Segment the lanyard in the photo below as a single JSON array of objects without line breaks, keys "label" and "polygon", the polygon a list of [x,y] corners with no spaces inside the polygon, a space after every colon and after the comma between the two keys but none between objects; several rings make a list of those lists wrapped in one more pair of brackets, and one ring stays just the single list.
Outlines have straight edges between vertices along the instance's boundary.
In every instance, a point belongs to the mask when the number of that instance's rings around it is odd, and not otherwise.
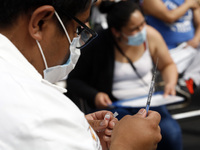
[{"label": "lanyard", "polygon": [[146,85],[148,87],[149,86],[146,81],[144,81],[140,74],[138,72],[136,68],[129,57],[126,55],[125,54],[115,40],[114,39],[114,43],[117,49],[128,61],[131,66],[138,77],[143,83],[143,84],[146,88]]}]

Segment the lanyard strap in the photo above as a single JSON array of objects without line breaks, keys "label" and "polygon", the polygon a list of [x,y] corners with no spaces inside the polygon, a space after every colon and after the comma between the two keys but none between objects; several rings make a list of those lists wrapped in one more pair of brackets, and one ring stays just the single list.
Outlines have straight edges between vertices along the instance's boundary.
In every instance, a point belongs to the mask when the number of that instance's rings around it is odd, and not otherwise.
[{"label": "lanyard strap", "polygon": [[113,38],[114,44],[119,52],[126,58],[131,66],[138,77],[143,83],[145,87],[147,86],[148,87],[149,86],[146,81],[144,81],[140,74],[138,72],[136,68],[130,58],[126,55],[125,54],[115,40]]}]

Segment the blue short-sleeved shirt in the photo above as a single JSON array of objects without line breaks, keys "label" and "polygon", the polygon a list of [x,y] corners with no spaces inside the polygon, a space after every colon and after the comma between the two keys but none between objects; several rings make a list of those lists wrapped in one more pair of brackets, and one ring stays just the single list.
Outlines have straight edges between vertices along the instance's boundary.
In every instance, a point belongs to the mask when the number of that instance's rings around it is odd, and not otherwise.
[{"label": "blue short-sleeved shirt", "polygon": [[[147,23],[152,26],[159,31],[162,35],[169,49],[175,48],[178,45],[183,42],[184,42],[188,41],[193,38],[195,33],[195,29],[193,23],[193,13],[191,9],[189,9],[183,16],[173,23],[166,23],[152,16],[146,16]],[[169,10],[171,10],[175,9],[184,3],[185,0],[162,0]]]}]

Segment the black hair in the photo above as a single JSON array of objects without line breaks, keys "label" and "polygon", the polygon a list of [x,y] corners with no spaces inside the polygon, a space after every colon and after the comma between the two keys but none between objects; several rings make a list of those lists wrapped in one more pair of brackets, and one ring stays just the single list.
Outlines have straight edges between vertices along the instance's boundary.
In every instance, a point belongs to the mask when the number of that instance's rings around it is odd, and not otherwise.
[{"label": "black hair", "polygon": [[83,12],[88,9],[91,3],[91,0],[0,0],[0,27],[6,27],[11,25],[14,24],[14,23],[19,16],[19,15],[23,13],[27,13],[32,11],[38,7],[45,5],[50,5],[54,7],[59,14],[61,18],[64,18],[66,22],[67,21],[71,19],[60,12],[61,9],[65,11],[70,13],[71,15],[75,16],[78,14]]},{"label": "black hair", "polygon": [[114,3],[108,7],[107,18],[107,20],[109,28],[115,27],[114,28],[119,31],[120,31],[122,27],[123,27],[128,23],[130,16],[133,12],[137,10],[141,12],[142,13],[140,8],[139,5],[131,1],[121,1],[117,3]]}]

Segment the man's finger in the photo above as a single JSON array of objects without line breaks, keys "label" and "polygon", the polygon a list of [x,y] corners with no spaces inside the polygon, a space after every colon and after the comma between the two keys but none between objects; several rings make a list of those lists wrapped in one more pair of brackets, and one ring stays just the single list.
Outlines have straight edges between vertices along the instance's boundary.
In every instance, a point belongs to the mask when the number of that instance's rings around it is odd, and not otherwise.
[{"label": "man's finger", "polygon": [[93,127],[94,131],[100,131],[105,129],[108,125],[108,121],[106,120],[90,120],[88,121],[91,126]]}]

